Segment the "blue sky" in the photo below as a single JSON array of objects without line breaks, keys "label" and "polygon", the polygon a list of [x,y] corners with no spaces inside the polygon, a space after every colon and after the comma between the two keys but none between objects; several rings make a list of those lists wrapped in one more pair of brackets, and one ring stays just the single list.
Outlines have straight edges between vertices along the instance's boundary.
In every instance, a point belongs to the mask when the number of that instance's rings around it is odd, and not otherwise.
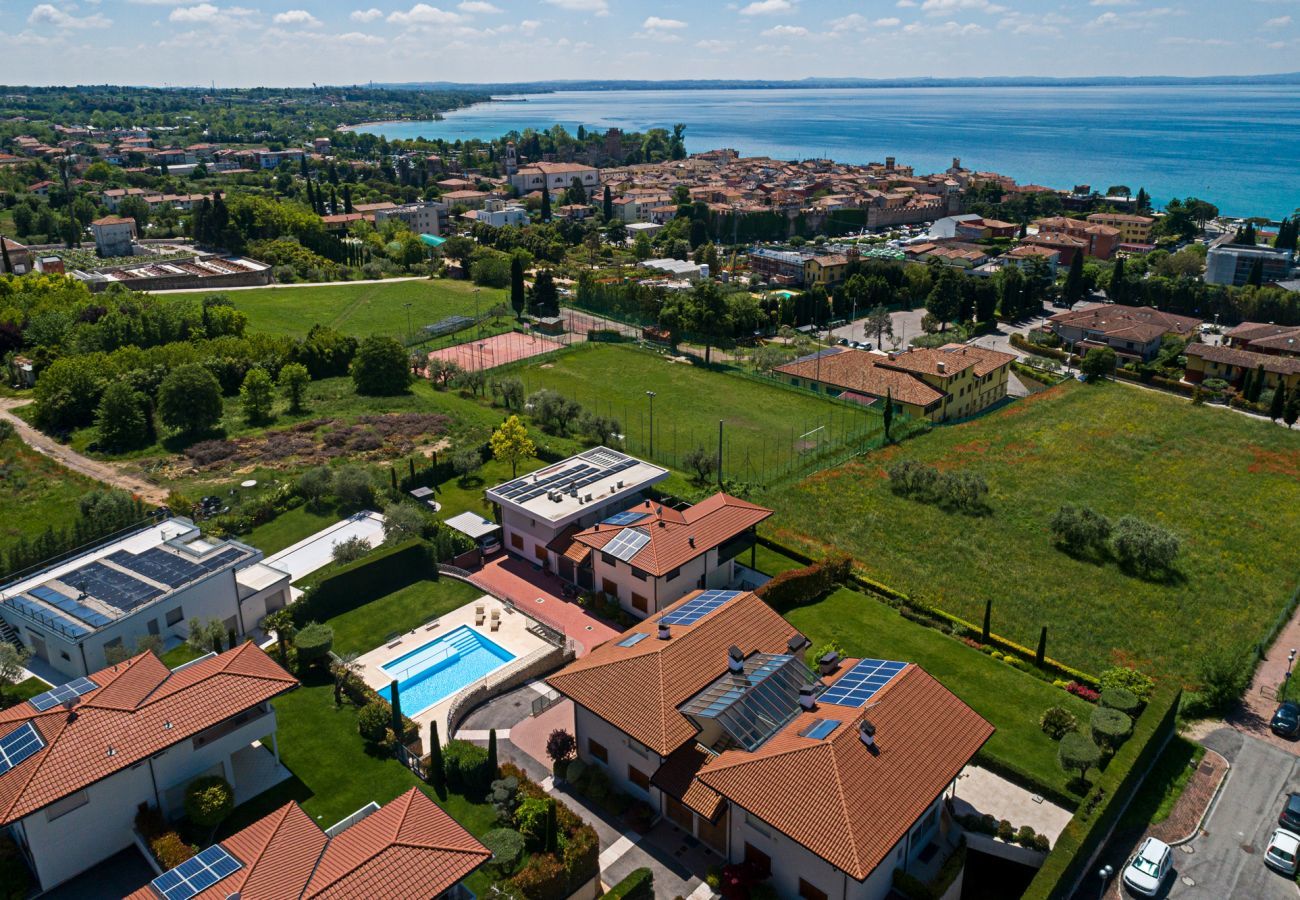
[{"label": "blue sky", "polygon": [[440,80],[472,82],[564,78],[753,78],[1032,75],[1252,74],[1300,70],[1300,0],[758,0],[728,4],[697,0],[441,0],[430,2],[305,2],[301,0],[0,0],[0,83],[82,83],[274,85]]}]

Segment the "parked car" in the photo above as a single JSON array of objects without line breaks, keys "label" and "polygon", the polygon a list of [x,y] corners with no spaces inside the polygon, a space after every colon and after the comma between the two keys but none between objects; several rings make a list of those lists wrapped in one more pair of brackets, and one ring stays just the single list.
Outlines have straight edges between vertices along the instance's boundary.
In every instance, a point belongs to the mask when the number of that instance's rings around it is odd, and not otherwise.
[{"label": "parked car", "polygon": [[1280,828],[1275,831],[1270,839],[1265,855],[1265,863],[1272,868],[1288,876],[1294,877],[1297,872],[1297,859],[1300,854],[1300,835],[1285,829]]},{"label": "parked car", "polygon": [[1285,701],[1277,707],[1270,723],[1270,728],[1275,734],[1285,737],[1295,737],[1300,736],[1300,703],[1293,701]]},{"label": "parked car", "polygon": [[1293,792],[1288,794],[1279,818],[1279,825],[1283,828],[1300,833],[1300,793]]},{"label": "parked car", "polygon": [[1153,897],[1157,896],[1165,879],[1172,866],[1172,852],[1168,844],[1156,838],[1148,837],[1142,843],[1122,873],[1122,882],[1132,892],[1142,896]]}]

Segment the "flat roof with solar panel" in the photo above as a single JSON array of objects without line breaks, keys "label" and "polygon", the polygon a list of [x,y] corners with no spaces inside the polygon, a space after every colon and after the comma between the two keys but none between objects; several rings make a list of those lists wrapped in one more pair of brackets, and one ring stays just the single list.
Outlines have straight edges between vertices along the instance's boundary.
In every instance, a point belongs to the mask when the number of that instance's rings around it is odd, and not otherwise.
[{"label": "flat roof with solar panel", "polygon": [[24,724],[0,738],[0,776],[19,765],[44,747],[44,743],[31,721]]},{"label": "flat roof with solar panel", "polygon": [[206,890],[242,868],[243,864],[220,845],[220,843],[207,848],[195,856],[159,876],[150,882],[150,887],[161,900],[187,900]]},{"label": "flat roof with solar panel", "polygon": [[218,572],[242,566],[258,557],[256,549],[234,542],[201,538],[198,528],[187,520],[174,518],[140,528],[131,533],[0,587],[0,610],[17,613],[11,623],[32,622],[69,640],[77,641]]},{"label": "flat roof with solar panel", "polygon": [[664,615],[658,620],[660,625],[679,626],[693,625],[702,618],[743,593],[739,591],[721,590],[707,590]]},{"label": "flat roof with solar panel", "polygon": [[860,708],[868,703],[872,698],[877,693],[908,665],[903,662],[874,659],[862,659],[822,692],[817,699],[819,703],[856,707]]},{"label": "flat roof with solar panel", "polygon": [[505,510],[516,509],[532,518],[562,525],[603,507],[616,509],[626,505],[625,500],[667,477],[666,469],[606,447],[597,447],[489,489],[486,493],[489,499],[501,505]]}]

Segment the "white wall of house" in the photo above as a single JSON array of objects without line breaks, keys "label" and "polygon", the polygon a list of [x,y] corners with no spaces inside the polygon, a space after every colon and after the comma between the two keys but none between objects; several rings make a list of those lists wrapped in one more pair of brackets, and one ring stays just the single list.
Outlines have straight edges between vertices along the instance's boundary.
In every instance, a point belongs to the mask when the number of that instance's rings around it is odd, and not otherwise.
[{"label": "white wall of house", "polygon": [[[662,764],[663,760],[655,751],[645,747],[608,722],[581,706],[575,706],[575,737],[578,743],[578,755],[585,763],[603,768],[608,774],[613,785],[628,795],[646,802],[657,811],[661,809],[661,792],[651,785],[648,789],[638,785],[629,776],[630,766],[643,774],[647,782]],[[607,760],[602,761],[592,753],[592,740],[605,748]]]},{"label": "white wall of house", "polygon": [[[117,773],[22,819],[16,826],[31,855],[42,888],[48,890],[131,845],[135,814],[141,802],[156,806],[170,788],[183,787],[199,775],[213,770],[234,784],[231,757],[254,741],[276,731],[275,711],[267,704],[246,722],[197,748],[198,738],[186,740],[145,761]],[[174,817],[180,810],[174,805],[163,812]]]}]

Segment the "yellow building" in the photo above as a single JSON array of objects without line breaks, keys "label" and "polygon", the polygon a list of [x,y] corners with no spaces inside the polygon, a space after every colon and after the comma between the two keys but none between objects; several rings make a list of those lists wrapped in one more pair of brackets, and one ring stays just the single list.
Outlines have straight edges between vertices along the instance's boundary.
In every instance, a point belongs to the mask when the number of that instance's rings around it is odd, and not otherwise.
[{"label": "yellow building", "polygon": [[845,280],[849,263],[847,256],[839,254],[815,256],[805,260],[803,267],[804,286],[811,288],[816,285],[829,288]]},{"label": "yellow building", "polygon": [[1258,372],[1262,366],[1264,374],[1264,389],[1274,389],[1280,380],[1285,384],[1289,393],[1295,391],[1300,384],[1300,358],[1258,353],[1231,347],[1196,342],[1188,345],[1185,352],[1187,358],[1185,380],[1195,384],[1211,379],[1220,379],[1240,389],[1247,372]]},{"label": "yellow building", "polygon": [[1129,214],[1115,213],[1095,213],[1087,216],[1087,222],[1104,225],[1117,229],[1120,233],[1119,239],[1121,243],[1150,244],[1154,219],[1150,217]]}]

